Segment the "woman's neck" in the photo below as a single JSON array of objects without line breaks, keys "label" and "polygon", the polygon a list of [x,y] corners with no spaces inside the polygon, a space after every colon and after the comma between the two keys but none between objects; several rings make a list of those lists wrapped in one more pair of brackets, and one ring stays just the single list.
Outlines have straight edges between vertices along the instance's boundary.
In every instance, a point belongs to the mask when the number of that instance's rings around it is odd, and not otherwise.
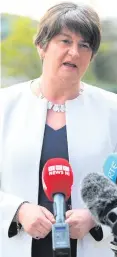
[{"label": "woman's neck", "polygon": [[61,81],[55,78],[53,79],[46,79],[41,76],[39,85],[37,91],[38,95],[40,93],[42,93],[43,96],[54,103],[58,103],[62,104],[67,100],[71,100],[75,98],[79,95],[80,87],[80,82],[74,83],[66,83],[65,81]]}]

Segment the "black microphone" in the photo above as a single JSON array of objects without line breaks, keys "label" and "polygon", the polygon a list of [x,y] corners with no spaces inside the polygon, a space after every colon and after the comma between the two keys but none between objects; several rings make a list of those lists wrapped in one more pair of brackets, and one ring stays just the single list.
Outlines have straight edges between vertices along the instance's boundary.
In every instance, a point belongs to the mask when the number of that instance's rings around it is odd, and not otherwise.
[{"label": "black microphone", "polygon": [[82,185],[81,193],[82,197],[88,208],[91,212],[95,219],[96,220],[102,224],[109,226],[111,228],[114,239],[110,244],[111,250],[115,253],[115,257],[117,257],[117,186],[111,181],[106,177],[102,175],[100,175],[96,173],[89,173],[84,179]]},{"label": "black microphone", "polygon": [[88,208],[94,217],[96,221],[102,224],[107,225],[112,229],[113,236],[117,236],[117,186],[107,178],[105,176],[95,173],[89,173],[84,179],[82,183],[81,194],[82,197]]}]

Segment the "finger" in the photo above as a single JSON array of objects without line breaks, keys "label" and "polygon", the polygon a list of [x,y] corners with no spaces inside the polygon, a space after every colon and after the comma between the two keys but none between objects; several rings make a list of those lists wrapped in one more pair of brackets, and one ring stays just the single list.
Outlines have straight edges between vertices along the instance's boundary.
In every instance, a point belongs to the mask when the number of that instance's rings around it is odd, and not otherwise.
[{"label": "finger", "polygon": [[49,231],[43,231],[45,230],[41,231],[36,231],[38,232],[38,236],[41,238],[45,238],[49,233]]},{"label": "finger", "polygon": [[35,230],[32,234],[31,232],[32,237],[36,239],[38,239],[45,238],[48,233],[44,233],[43,231],[39,230]]},{"label": "finger", "polygon": [[40,239],[40,236],[41,232],[36,230],[31,233],[30,234],[31,237],[35,239]]},{"label": "finger", "polygon": [[65,223],[69,224],[69,227],[74,226],[78,226],[79,223],[77,219],[76,221],[76,218],[73,216],[71,216],[71,217],[65,220]]},{"label": "finger", "polygon": [[38,240],[41,238],[39,236],[31,235],[32,238]]},{"label": "finger", "polygon": [[40,217],[37,221],[37,225],[36,223],[37,227],[39,223],[40,226],[40,224],[48,231],[50,231],[52,228],[52,223],[44,216]]},{"label": "finger", "polygon": [[65,223],[69,223],[67,224],[71,225],[73,224],[73,219],[70,217],[66,219],[65,222]]},{"label": "finger", "polygon": [[52,223],[50,221],[49,223],[47,219],[46,221],[43,221],[40,223],[46,231],[51,231],[52,229]]},{"label": "finger", "polygon": [[68,210],[66,213],[66,219],[67,219],[73,214],[73,210]]},{"label": "finger", "polygon": [[44,207],[42,207],[42,212],[43,212],[45,216],[50,222],[55,223],[55,219],[52,213],[49,211]]},{"label": "finger", "polygon": [[37,240],[41,239],[42,238],[43,238],[41,234],[42,233],[38,231],[36,232],[32,234],[31,233],[32,238],[36,239]]},{"label": "finger", "polygon": [[38,231],[45,235],[45,236],[49,233],[51,229],[47,229],[41,224],[39,224],[37,228],[36,227],[37,231]]}]

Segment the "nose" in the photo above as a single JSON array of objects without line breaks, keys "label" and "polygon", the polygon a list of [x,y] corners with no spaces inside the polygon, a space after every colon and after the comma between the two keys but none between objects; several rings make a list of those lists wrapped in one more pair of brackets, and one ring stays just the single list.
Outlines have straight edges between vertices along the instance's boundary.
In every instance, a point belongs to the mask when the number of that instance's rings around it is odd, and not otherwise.
[{"label": "nose", "polygon": [[75,46],[72,45],[69,49],[69,55],[73,57],[79,57],[79,53],[78,46],[73,45]]}]

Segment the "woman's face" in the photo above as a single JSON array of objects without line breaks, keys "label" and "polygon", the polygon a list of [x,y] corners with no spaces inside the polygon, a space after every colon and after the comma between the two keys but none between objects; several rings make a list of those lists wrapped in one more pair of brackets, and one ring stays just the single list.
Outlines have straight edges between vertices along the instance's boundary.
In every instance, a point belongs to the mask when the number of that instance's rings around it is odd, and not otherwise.
[{"label": "woman's face", "polygon": [[39,48],[40,53],[43,57],[43,74],[50,77],[50,76],[54,76],[54,77],[66,80],[69,82],[76,82],[80,81],[81,78],[87,69],[91,59],[92,55],[92,51],[90,47],[88,42],[86,42],[80,34],[76,34],[67,29],[63,29],[60,34],[59,34],[52,38],[50,42],[48,44],[45,50]]}]

